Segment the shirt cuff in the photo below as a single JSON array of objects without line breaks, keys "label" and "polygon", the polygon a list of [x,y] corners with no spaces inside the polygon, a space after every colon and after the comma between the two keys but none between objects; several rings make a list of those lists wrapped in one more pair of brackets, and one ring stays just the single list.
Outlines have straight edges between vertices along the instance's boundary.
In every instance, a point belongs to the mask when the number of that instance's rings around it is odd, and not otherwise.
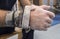
[{"label": "shirt cuff", "polygon": [[[21,27],[22,17],[22,11],[20,14],[20,11],[11,11],[6,15],[5,24],[6,22],[6,27],[15,27],[13,26],[18,27],[23,28]],[[14,23],[14,24],[13,25],[13,23]],[[19,27],[19,25],[20,25],[20,26]]]},{"label": "shirt cuff", "polygon": [[29,28],[29,24],[30,16],[30,10],[31,10],[30,6],[25,6],[23,17],[22,22],[22,28],[24,29],[28,29]]},{"label": "shirt cuff", "polygon": [[13,27],[12,20],[12,18],[14,11],[9,11],[6,16],[5,21],[5,27]]},{"label": "shirt cuff", "polygon": [[36,9],[32,7],[35,5],[30,5],[32,6],[25,6],[24,12],[23,15],[22,24],[22,28],[25,29],[26,33],[28,33],[31,29],[29,23],[30,25],[30,14],[31,10]]}]

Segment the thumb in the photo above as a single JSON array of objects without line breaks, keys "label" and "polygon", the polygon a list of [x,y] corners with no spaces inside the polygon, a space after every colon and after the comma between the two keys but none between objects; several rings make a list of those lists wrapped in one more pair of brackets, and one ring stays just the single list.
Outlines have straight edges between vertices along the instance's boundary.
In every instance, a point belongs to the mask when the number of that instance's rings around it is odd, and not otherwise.
[{"label": "thumb", "polygon": [[49,10],[51,8],[49,7],[51,6],[44,5],[40,6],[40,7],[46,10]]}]

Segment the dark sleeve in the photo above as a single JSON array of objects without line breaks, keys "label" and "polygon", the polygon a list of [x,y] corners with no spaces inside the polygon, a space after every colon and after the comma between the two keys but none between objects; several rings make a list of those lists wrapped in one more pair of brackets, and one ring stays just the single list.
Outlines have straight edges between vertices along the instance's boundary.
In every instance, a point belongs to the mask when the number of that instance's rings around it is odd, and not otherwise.
[{"label": "dark sleeve", "polygon": [[16,1],[17,0],[0,0],[0,9],[7,10],[11,10]]}]

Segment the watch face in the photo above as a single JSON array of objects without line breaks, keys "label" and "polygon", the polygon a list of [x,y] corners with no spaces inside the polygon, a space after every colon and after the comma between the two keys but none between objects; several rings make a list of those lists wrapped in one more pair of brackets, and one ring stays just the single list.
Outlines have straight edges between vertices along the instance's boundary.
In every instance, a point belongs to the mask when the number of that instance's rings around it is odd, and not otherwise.
[{"label": "watch face", "polygon": [[17,1],[15,0],[0,0],[0,9],[11,10],[11,9],[15,3]]}]

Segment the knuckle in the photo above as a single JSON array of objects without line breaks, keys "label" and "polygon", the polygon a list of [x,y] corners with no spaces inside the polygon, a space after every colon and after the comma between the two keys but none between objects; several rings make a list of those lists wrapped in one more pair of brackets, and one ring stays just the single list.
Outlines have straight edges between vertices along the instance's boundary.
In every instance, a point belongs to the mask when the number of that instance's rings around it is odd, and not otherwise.
[{"label": "knuckle", "polygon": [[48,28],[52,25],[47,23],[46,23],[44,27],[47,28]]},{"label": "knuckle", "polygon": [[48,28],[42,27],[41,26],[40,30],[46,31],[47,29]]},{"label": "knuckle", "polygon": [[55,16],[54,12],[53,14],[52,12],[52,18],[56,17]]},{"label": "knuckle", "polygon": [[50,18],[54,18],[55,16],[55,14],[53,12],[47,11],[47,16],[48,14]]},{"label": "knuckle", "polygon": [[50,24],[52,21],[52,19],[48,18],[47,17],[46,22]]}]

